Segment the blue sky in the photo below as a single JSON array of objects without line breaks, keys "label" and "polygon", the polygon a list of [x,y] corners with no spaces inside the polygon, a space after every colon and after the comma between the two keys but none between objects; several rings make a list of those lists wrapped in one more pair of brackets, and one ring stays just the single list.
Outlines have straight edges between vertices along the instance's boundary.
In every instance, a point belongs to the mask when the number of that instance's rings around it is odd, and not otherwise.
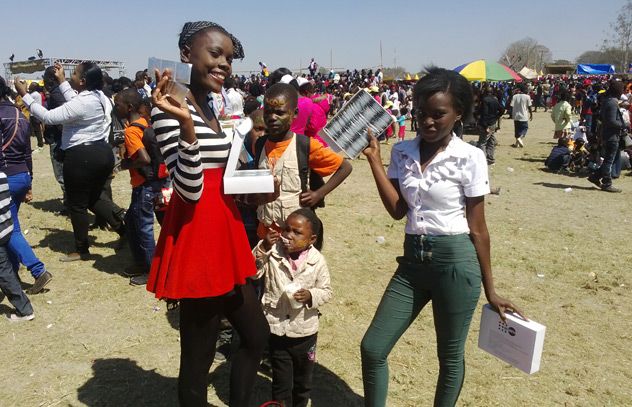
[{"label": "blue sky", "polygon": [[234,71],[256,70],[258,61],[262,60],[272,69],[283,65],[295,70],[301,64],[305,68],[312,56],[322,66],[329,67],[331,52],[335,68],[373,67],[380,64],[380,40],[382,44],[384,66],[400,65],[414,73],[430,63],[449,68],[480,58],[497,59],[509,43],[530,36],[551,49],[554,58],[572,60],[584,51],[598,48],[625,0],[604,0],[596,6],[593,0],[536,0],[516,2],[508,0],[450,1],[336,1],[330,0],[294,1],[248,0],[219,2],[206,0],[140,2],[116,0],[98,2],[73,0],[69,1],[32,0],[28,3],[13,1],[2,2],[3,22],[0,26],[0,62],[6,62],[13,52],[19,61],[35,54],[35,48],[41,48],[46,56],[120,60],[126,64],[128,76],[145,67],[150,56],[172,59],[178,58],[177,35],[185,21],[210,20],[219,23],[241,40],[245,48],[246,58],[233,64]]}]

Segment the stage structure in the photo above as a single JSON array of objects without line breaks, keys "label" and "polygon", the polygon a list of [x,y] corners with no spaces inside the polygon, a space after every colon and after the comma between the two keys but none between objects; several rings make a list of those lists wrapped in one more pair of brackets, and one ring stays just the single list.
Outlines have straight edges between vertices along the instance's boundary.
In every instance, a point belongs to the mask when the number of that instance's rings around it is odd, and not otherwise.
[{"label": "stage structure", "polygon": [[8,81],[12,80],[15,75],[26,74],[32,74],[38,72],[42,72],[49,66],[59,63],[63,66],[66,78],[69,78],[76,66],[83,62],[91,62],[95,63],[103,70],[109,73],[113,71],[118,73],[119,77],[125,75],[125,65],[123,62],[108,60],[76,59],[71,58],[44,58],[40,59],[4,63],[5,79]]}]

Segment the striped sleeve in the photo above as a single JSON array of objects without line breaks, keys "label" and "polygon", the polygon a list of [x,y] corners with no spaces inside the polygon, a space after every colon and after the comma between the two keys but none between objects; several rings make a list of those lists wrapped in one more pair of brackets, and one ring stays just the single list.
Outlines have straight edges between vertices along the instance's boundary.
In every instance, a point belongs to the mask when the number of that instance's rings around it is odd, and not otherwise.
[{"label": "striped sleeve", "polygon": [[175,190],[183,199],[189,202],[196,202],[200,199],[203,188],[203,169],[199,145],[199,141],[190,144],[179,138],[180,131],[179,122],[157,108],[152,109],[152,124],[159,146],[167,167]]},{"label": "striped sleeve", "polygon": [[4,244],[8,242],[10,235],[13,230],[13,224],[11,216],[10,207],[11,199],[7,177],[3,172],[0,172],[0,244]]}]

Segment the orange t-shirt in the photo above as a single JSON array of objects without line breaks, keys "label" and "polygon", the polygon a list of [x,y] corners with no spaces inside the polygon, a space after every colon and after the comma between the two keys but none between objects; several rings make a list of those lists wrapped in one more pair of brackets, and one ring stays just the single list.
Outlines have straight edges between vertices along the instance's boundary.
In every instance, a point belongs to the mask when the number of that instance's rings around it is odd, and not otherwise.
[{"label": "orange t-shirt", "polygon": [[[327,147],[325,147],[316,139],[310,137],[310,149],[308,163],[308,167],[322,177],[326,177],[331,175],[337,171],[343,161],[343,157],[340,156]],[[292,139],[277,142],[267,140],[265,143],[265,153],[269,160],[278,160],[286,150]]]},{"label": "orange t-shirt", "polygon": [[[308,161],[308,167],[320,176],[325,177],[330,176],[338,170],[344,159],[329,148],[324,146],[316,139],[310,137],[310,149]],[[269,161],[271,160],[275,161],[279,159],[285,151],[293,138],[278,142],[267,140],[265,143],[264,149]],[[259,223],[257,234],[260,238],[264,238],[269,229],[263,223]],[[281,232],[277,225],[273,224],[271,228]]]},{"label": "orange t-shirt", "polygon": [[[136,126],[128,125],[125,129],[124,137],[125,139],[125,157],[134,159],[137,153],[141,148],[145,148],[142,141],[143,135],[143,129]],[[145,183],[145,178],[139,173],[137,169],[131,168],[130,170],[130,179],[132,187],[138,187]],[[132,123],[137,123],[145,127],[149,127],[147,120],[142,117]]]}]

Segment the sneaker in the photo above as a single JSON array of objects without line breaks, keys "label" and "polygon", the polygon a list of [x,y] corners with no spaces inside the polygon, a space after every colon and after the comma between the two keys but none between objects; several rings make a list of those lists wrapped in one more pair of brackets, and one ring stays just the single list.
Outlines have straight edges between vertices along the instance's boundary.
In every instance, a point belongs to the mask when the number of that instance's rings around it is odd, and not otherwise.
[{"label": "sneaker", "polygon": [[145,273],[134,277],[130,278],[130,282],[129,284],[133,286],[143,286],[147,284],[148,278],[148,274]]},{"label": "sneaker", "polygon": [[41,293],[44,288],[52,279],[52,277],[53,277],[51,273],[47,271],[46,271],[36,278],[35,282],[32,287],[27,290],[27,294],[32,294],[30,295]]},{"label": "sneaker", "polygon": [[13,313],[9,315],[8,314],[7,319],[12,322],[17,322],[30,321],[34,319],[35,318],[34,313],[27,315],[20,316],[14,313]]},{"label": "sneaker", "polygon": [[622,190],[613,186],[614,185],[610,185],[606,186],[602,186],[601,189],[603,191],[615,193],[619,193],[623,191]]},{"label": "sneaker", "polygon": [[592,174],[587,177],[587,180],[595,185],[599,188],[602,188],[601,181],[600,183],[600,178],[594,174]]},{"label": "sneaker", "polygon": [[89,253],[80,253],[74,252],[60,258],[59,260],[62,262],[72,262],[82,260],[88,260],[89,258]]},{"label": "sneaker", "polygon": [[141,265],[137,264],[135,264],[125,268],[122,274],[126,277],[130,277],[128,278],[139,276],[146,273],[146,272],[145,268]]}]

